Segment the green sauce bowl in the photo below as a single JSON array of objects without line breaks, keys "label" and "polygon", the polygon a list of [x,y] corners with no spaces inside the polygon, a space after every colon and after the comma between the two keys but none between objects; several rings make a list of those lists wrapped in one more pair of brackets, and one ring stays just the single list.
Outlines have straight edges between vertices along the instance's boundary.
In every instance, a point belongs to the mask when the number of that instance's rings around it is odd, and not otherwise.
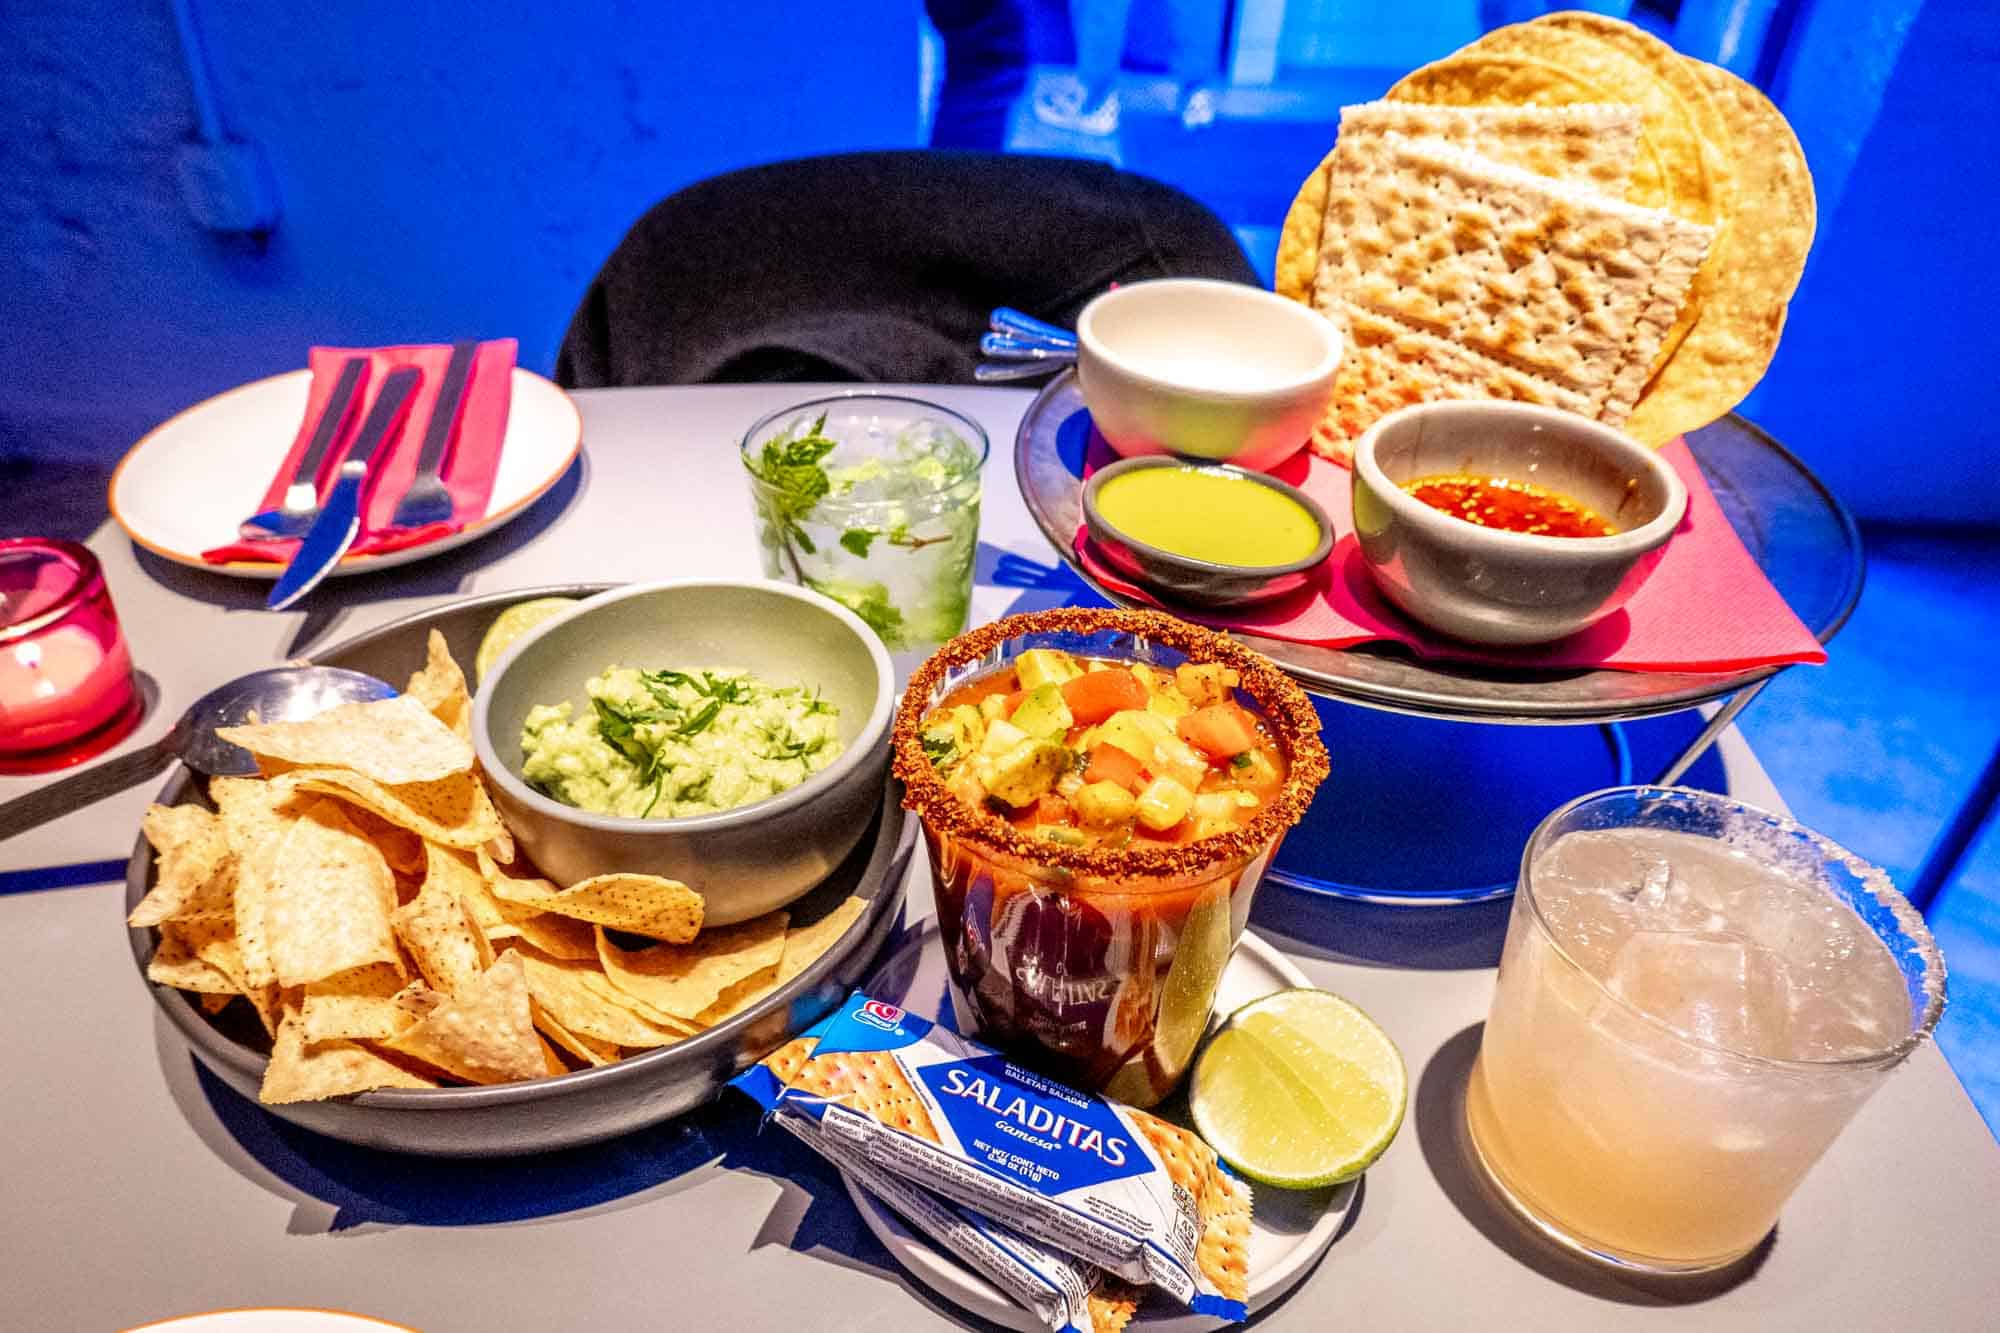
[{"label": "green sauce bowl", "polygon": [[[1269,475],[1228,465],[1197,465],[1178,458],[1140,457],[1121,460],[1095,472],[1083,488],[1084,523],[1094,550],[1113,569],[1165,597],[1198,606],[1249,605],[1274,599],[1307,587],[1313,571],[1329,557],[1333,542],[1333,525],[1324,510],[1306,493]],[[1217,514],[1219,507],[1204,510],[1202,505],[1226,493],[1213,490],[1216,484],[1259,487],[1290,503],[1310,526],[1311,542],[1303,554],[1289,559],[1252,563],[1226,558],[1206,539],[1171,544],[1155,527],[1184,527],[1189,521]],[[1165,487],[1158,492],[1159,511],[1143,524],[1124,514],[1124,527],[1106,512],[1105,491],[1122,477],[1162,470],[1189,474],[1196,480],[1177,498]]]}]

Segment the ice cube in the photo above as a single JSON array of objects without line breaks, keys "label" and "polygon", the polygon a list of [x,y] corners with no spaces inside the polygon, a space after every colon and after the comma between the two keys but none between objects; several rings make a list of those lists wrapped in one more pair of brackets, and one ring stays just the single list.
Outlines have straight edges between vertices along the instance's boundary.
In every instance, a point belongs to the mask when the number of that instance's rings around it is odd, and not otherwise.
[{"label": "ice cube", "polygon": [[1607,980],[1611,989],[1626,1001],[1692,1039],[1739,1053],[1781,1057],[1788,1048],[1791,1002],[1789,981],[1781,959],[1740,935],[1724,931],[1635,931],[1614,956]]}]

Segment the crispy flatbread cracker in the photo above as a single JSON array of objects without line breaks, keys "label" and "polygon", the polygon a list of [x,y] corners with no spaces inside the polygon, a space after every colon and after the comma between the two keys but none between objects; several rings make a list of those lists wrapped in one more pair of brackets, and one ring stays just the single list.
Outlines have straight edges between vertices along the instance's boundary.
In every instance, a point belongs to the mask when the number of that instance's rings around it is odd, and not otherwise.
[{"label": "crispy flatbread cracker", "polygon": [[[1391,134],[1441,139],[1511,165],[1621,197],[1627,192],[1637,157],[1641,121],[1636,108],[1614,105],[1456,107],[1380,101],[1342,108],[1339,139],[1349,142]],[[1318,267],[1327,196],[1338,149],[1330,151],[1301,187],[1283,223],[1276,260],[1274,290],[1280,295],[1309,304]]]},{"label": "crispy flatbread cracker", "polygon": [[1325,313],[1360,309],[1457,345],[1488,362],[1581,396],[1590,414],[1615,425],[1627,414],[1686,293],[1712,232],[1657,210],[1639,209],[1496,163],[1441,142],[1387,137],[1365,151],[1374,159],[1350,174],[1335,170],[1314,304]]},{"label": "crispy flatbread cracker", "polygon": [[216,734],[263,759],[272,758],[300,767],[344,768],[389,785],[431,782],[470,772],[476,762],[470,745],[444,725],[417,699],[401,694],[387,699],[341,705],[303,721],[262,723],[216,728]]}]

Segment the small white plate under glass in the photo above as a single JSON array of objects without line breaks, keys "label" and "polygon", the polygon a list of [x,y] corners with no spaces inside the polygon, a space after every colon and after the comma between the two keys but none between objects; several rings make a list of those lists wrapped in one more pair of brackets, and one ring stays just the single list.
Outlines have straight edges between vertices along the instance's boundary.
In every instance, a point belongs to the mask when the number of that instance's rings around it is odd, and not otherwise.
[{"label": "small white plate under glass", "polygon": [[[1295,1287],[1336,1237],[1357,1194],[1357,1181],[1325,1189],[1295,1192],[1254,1185],[1255,1208],[1249,1248],[1250,1278],[1249,1309],[1254,1314]],[[902,1220],[847,1177],[844,1182],[866,1225],[912,1276],[960,1307],[1004,1327],[1032,1331],[1044,1326],[985,1280],[910,1231]],[[932,1019],[944,1012],[948,983],[937,923],[934,917],[915,925],[868,982],[868,994]],[[1255,933],[1246,930],[1220,983],[1213,1022],[1248,1002],[1277,990],[1312,985],[1304,974]],[[1130,1327],[1155,1333],[1212,1328],[1214,1322],[1176,1311],[1165,1302],[1149,1296]]]}]

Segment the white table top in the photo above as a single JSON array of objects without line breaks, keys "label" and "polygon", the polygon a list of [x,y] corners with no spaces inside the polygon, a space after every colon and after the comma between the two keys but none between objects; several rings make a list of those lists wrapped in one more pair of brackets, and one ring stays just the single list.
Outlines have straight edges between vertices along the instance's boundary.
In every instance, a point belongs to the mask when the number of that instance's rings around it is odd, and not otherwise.
[{"label": "white table top", "polygon": [[[113,1329],[188,1311],[252,1305],[331,1306],[431,1330],[652,1327],[897,1330],[969,1322],[923,1295],[873,1240],[830,1175],[789,1146],[754,1136],[745,1107],[724,1102],[678,1124],[550,1162],[413,1163],[303,1138],[243,1103],[212,1099],[135,974],[120,923],[122,892],[109,883],[0,895],[0,1060],[9,1094],[0,1231],[0,1299],[21,1327]],[[2000,1152],[1939,1053],[1927,1045],[1866,1107],[1794,1197],[1755,1271],[1699,1293],[1662,1293],[1621,1283],[1546,1250],[1481,1196],[1456,1138],[1457,1100],[1493,988],[1490,969],[1407,970],[1278,937],[1316,983],[1348,996],[1381,1021],[1406,1053],[1413,1106],[1402,1137],[1368,1174],[1355,1221],[1302,1286],[1259,1321],[1269,1327],[1620,1329],[1661,1324],[1714,1330],[1990,1328],[1996,1301],[1993,1208],[2000,1203]],[[265,613],[263,586],[180,569],[141,554],[109,523],[93,537],[138,663],[160,695],[132,745],[153,741],[188,702],[216,682],[460,595],[565,581],[755,575],[758,560],[733,442],[749,421],[808,392],[793,384],[579,393],[586,439],[584,466],[513,527],[435,560],[323,587],[302,612]],[[1012,484],[1010,445],[1028,394],[1008,389],[917,389],[982,421],[995,441],[984,501],[983,540],[1044,564],[1053,560]],[[149,791],[142,787],[0,845],[0,871],[125,857]],[[1721,741],[1731,790],[1767,808],[1783,801],[1733,729]],[[974,618],[1000,615],[1018,591],[980,586]],[[912,920],[931,911],[929,879],[919,863],[909,893]],[[1452,908],[1422,913],[1426,935],[1454,930]],[[33,780],[0,778],[0,801],[27,790]]]}]

